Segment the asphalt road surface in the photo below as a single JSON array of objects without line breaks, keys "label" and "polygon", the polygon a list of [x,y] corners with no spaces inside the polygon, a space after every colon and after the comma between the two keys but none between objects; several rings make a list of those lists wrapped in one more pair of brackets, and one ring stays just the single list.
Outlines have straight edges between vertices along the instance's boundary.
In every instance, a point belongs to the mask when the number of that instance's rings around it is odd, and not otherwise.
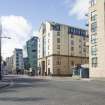
[{"label": "asphalt road surface", "polygon": [[76,80],[67,79],[67,81],[65,78],[59,79],[45,79],[35,78],[11,76],[12,77],[8,77],[11,81],[11,82],[10,86],[2,89],[0,89],[0,105],[105,105],[105,81],[100,81]]}]

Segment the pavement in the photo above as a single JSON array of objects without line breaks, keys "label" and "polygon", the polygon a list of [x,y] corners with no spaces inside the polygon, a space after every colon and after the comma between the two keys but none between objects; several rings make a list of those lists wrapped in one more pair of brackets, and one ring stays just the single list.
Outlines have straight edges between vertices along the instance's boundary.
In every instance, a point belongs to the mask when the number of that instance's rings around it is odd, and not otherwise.
[{"label": "pavement", "polygon": [[8,87],[10,83],[6,81],[4,82],[5,81],[0,81],[0,89],[3,88],[7,87],[7,85]]},{"label": "pavement", "polygon": [[5,78],[7,78],[11,80],[10,86],[8,88],[4,88],[0,90],[0,105],[105,105],[105,81],[89,80],[72,80],[72,78],[63,78],[57,77],[53,78],[49,77],[45,79],[45,77],[37,77],[19,76],[9,76]]},{"label": "pavement", "polygon": [[[54,76],[53,78],[52,76],[37,76],[33,78],[36,78],[36,79],[44,79],[44,80],[55,80],[55,81],[77,81],[80,80],[80,81],[90,81],[93,80],[93,79],[90,79],[90,78],[80,78],[80,77],[76,77],[76,76],[75,77],[58,77],[56,76],[56,77]],[[95,80],[95,79],[94,79]],[[97,80],[98,80],[98,79]]]}]

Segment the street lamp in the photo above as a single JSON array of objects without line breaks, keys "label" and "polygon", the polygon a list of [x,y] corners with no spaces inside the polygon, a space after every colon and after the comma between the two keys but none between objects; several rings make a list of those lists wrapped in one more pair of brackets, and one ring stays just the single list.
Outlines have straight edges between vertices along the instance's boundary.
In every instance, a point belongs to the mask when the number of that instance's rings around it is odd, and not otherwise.
[{"label": "street lamp", "polygon": [[1,70],[1,60],[2,62],[1,55],[1,40],[2,28],[1,19],[0,21],[0,81],[2,79]]},{"label": "street lamp", "polygon": [[11,39],[11,37],[0,37],[1,38]]},{"label": "street lamp", "polygon": [[1,40],[2,38],[11,39],[10,37],[5,37],[7,36],[3,37],[2,36],[2,27],[1,18],[0,21],[0,80],[2,80],[2,69],[1,71],[2,68],[1,67],[2,63],[1,65],[2,60],[1,53]]}]

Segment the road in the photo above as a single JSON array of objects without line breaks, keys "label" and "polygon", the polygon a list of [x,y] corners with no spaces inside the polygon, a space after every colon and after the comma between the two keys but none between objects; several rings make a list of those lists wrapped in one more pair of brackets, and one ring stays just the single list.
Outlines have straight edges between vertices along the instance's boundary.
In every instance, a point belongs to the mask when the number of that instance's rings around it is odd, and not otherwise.
[{"label": "road", "polygon": [[76,80],[67,79],[67,81],[65,78],[59,79],[45,79],[24,77],[10,76],[11,77],[7,77],[11,80],[11,85],[8,87],[0,90],[0,105],[105,105],[105,81],[100,81]]}]

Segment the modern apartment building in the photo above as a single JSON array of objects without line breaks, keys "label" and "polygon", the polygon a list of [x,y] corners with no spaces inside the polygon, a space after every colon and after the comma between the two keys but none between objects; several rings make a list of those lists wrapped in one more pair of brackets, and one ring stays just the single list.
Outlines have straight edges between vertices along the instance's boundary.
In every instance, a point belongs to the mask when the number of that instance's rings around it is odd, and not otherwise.
[{"label": "modern apartment building", "polygon": [[105,0],[92,0],[90,1],[89,16],[89,49],[90,49],[89,53],[89,57],[90,73],[90,77],[105,77],[105,64],[104,66],[105,62]]},{"label": "modern apartment building", "polygon": [[32,73],[35,74],[37,74],[37,48],[38,44],[37,46],[38,41],[37,43],[38,39],[37,37],[32,37],[31,39],[27,41],[27,53],[29,61],[30,69],[32,69]]},{"label": "modern apartment building", "polygon": [[86,43],[88,40],[87,31],[83,29],[74,27],[72,26],[61,24],[53,22],[46,21],[46,22],[41,24],[41,26],[39,30],[38,49],[38,62],[39,74],[44,75],[52,75],[57,76],[55,75],[64,76],[68,76],[72,75],[72,67],[76,66],[77,65],[84,64],[88,64],[88,59],[89,61],[88,54],[88,46],[87,48]]},{"label": "modern apartment building", "polygon": [[23,50],[21,49],[15,48],[14,52],[13,53],[13,71],[14,73],[18,72],[23,73],[24,72],[24,68],[23,55]]}]

